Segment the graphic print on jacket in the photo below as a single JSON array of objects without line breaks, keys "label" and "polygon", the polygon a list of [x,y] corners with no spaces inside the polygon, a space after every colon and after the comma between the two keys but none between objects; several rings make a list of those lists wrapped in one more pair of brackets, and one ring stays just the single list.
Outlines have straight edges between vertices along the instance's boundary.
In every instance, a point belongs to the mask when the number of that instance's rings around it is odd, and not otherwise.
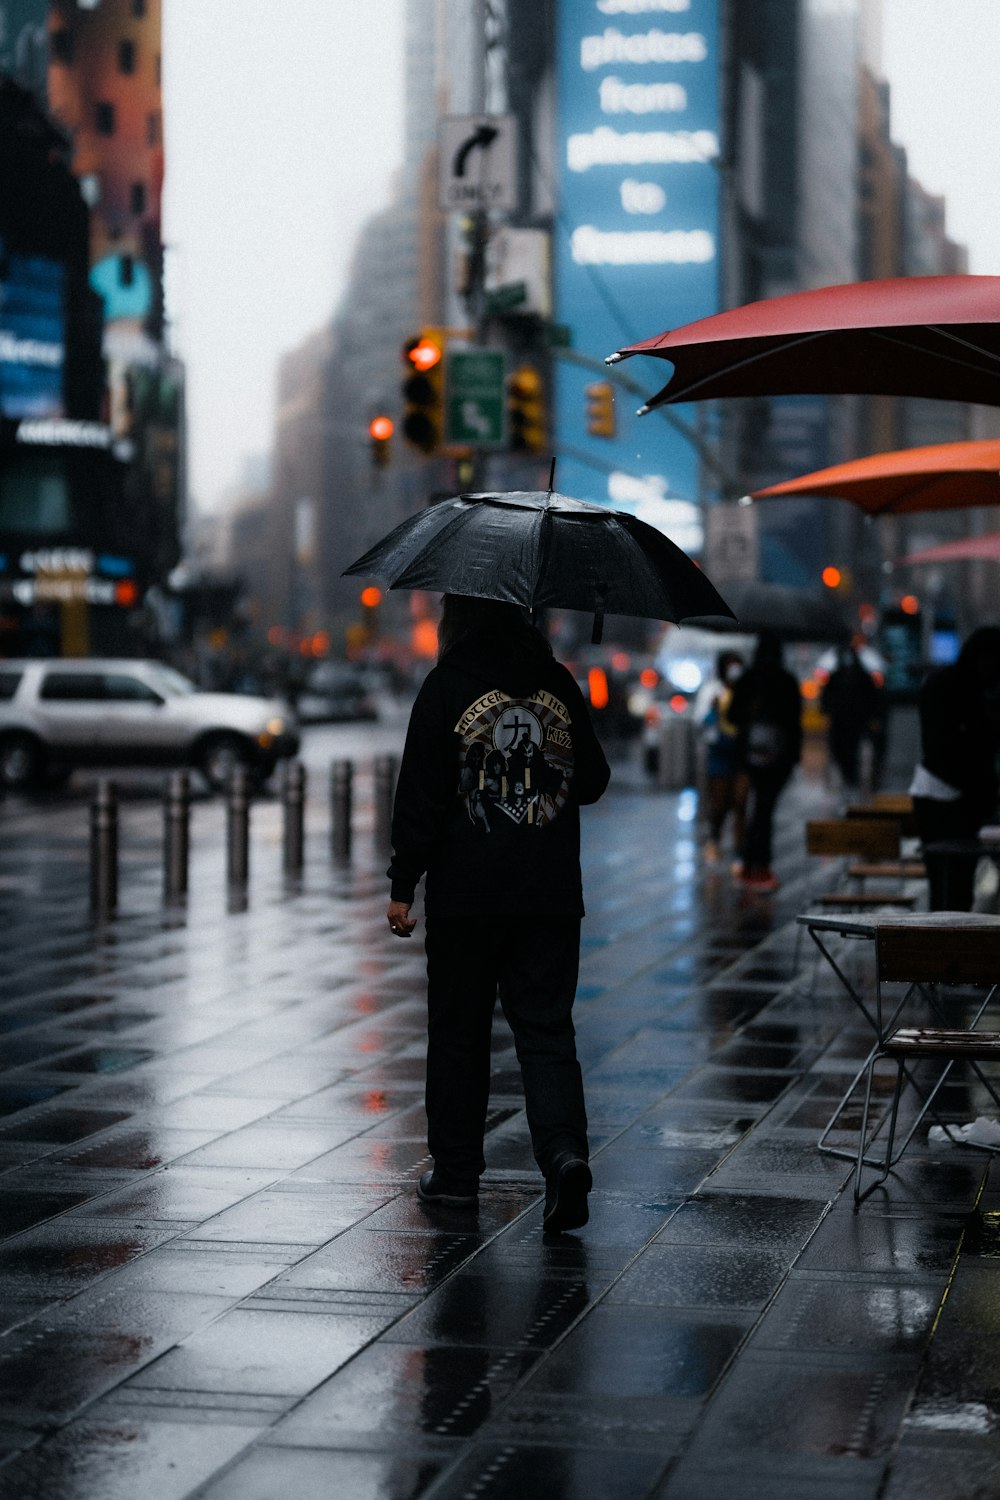
[{"label": "graphic print on jacket", "polygon": [[527,697],[513,697],[499,690],[489,691],[470,705],[453,727],[461,737],[459,794],[463,796],[471,823],[486,833],[493,830],[499,817],[540,829],[553,820],[564,806],[573,772],[573,750],[569,713],[561,700],[541,687]]}]

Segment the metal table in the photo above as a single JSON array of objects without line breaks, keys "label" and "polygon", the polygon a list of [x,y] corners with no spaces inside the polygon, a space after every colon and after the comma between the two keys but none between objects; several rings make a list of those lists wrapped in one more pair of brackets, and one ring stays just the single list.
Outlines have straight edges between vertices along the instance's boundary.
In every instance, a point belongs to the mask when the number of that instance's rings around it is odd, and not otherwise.
[{"label": "metal table", "polygon": [[[796,921],[808,931],[817,948],[875,1033],[875,1042],[836,1107],[817,1144],[820,1151],[854,1161],[856,1152],[828,1144],[828,1137],[871,1064],[914,996],[920,994],[938,1020],[948,1020],[938,996],[939,983],[982,985],[981,943],[975,941],[988,933],[990,946],[997,953],[996,982],[991,982],[970,1023],[974,1028],[1000,989],[1000,915],[962,912],[927,912],[905,913],[887,911],[839,915],[805,912]],[[869,996],[850,979],[829,946],[833,935],[875,943],[882,927],[913,936],[913,960],[903,995],[891,1003],[883,996],[882,976],[877,963],[873,995]],[[948,1074],[944,1072],[929,1097],[908,1072],[906,1078],[925,1102],[894,1159],[902,1154]],[[951,971],[945,975],[927,957],[930,945],[955,953]],[[956,944],[955,938],[967,940]],[[923,962],[927,973],[921,974]]]}]

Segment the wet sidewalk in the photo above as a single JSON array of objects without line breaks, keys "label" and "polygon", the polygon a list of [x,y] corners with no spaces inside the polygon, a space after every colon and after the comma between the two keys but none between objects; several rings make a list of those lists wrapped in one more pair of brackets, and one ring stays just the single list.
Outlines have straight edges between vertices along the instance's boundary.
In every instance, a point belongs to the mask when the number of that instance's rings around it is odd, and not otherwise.
[{"label": "wet sidewalk", "polygon": [[[693,794],[651,793],[629,766],[585,821],[586,922],[577,1021],[590,1116],[595,1183],[590,1224],[576,1235],[545,1239],[510,1032],[497,1016],[486,1175],[479,1214],[420,1206],[412,1188],[424,1168],[422,951],[386,934],[384,865],[363,828],[349,868],[331,860],[320,810],[312,813],[302,882],[282,879],[278,806],[258,804],[246,909],[229,909],[223,878],[221,806],[200,806],[187,913],[165,916],[159,899],[159,808],[141,803],[123,808],[122,915],[96,938],[87,916],[85,851],[71,817],[42,843],[15,801],[0,806],[0,1045],[0,1497],[4,1500],[154,1499],[443,1500],[787,1497],[791,1500],[951,1500],[1000,1494],[996,1336],[1000,1315],[1000,1196],[987,1154],[914,1145],[884,1191],[853,1213],[847,1162],[817,1155],[815,1138],[871,1040],[857,1012],[796,942],[795,915],[825,878],[803,853],[802,818],[831,806],[821,784],[803,779],[782,807],[777,896],[749,896],[699,857]],[[964,1118],[975,1103],[956,1090],[951,1105]]]}]

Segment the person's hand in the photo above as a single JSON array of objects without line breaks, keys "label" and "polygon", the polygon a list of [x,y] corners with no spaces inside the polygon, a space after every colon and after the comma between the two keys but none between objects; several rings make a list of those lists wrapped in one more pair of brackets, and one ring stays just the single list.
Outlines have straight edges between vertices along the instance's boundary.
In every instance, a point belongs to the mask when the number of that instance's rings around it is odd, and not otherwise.
[{"label": "person's hand", "polygon": [[411,919],[409,915],[411,904],[393,900],[389,902],[386,914],[390,929],[394,935],[404,938],[410,938],[416,925],[416,919]]}]

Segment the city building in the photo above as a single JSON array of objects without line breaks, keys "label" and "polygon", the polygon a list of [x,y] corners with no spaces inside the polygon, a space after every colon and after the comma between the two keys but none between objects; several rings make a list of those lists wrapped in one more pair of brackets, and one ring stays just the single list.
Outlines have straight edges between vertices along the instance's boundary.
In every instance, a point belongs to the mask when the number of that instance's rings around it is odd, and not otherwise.
[{"label": "city building", "polygon": [[70,142],[37,102],[37,94],[8,78],[0,77],[0,651],[8,655],[26,652],[80,654],[114,637],[115,627],[136,602],[135,585],[123,553],[122,505],[124,466],[108,425],[103,420],[102,303],[89,284],[88,208],[69,166]]},{"label": "city building", "polygon": [[[472,484],[508,488],[544,486],[552,456],[559,490],[633,511],[705,561],[706,512],[760,485],[878,449],[964,436],[971,431],[969,410],[950,403],[879,398],[800,396],[662,409],[637,420],[635,409],[664,375],[639,359],[609,374],[602,361],[619,346],[727,307],[787,292],[875,277],[964,271],[965,255],[947,234],[945,204],[914,181],[891,130],[890,93],[881,72],[878,0],[692,0],[662,5],[526,0],[408,0],[405,159],[390,207],[365,226],[344,298],[316,347],[328,350],[323,416],[309,404],[324,381],[295,358],[282,375],[279,429],[297,431],[296,463],[306,464],[301,444],[312,444],[310,489],[274,474],[275,549],[286,581],[276,617],[294,631],[325,630],[337,649],[358,617],[358,581],[339,577],[345,564],[418,506]],[[853,621],[893,593],[885,568],[905,529],[868,527],[850,507],[804,500],[755,509],[754,568],[766,580],[816,586],[828,564],[839,570],[842,603]],[[423,455],[403,439],[403,340],[428,327],[452,342],[500,350],[508,373],[505,432],[482,447],[447,437]],[[469,150],[483,144],[476,122],[513,123],[513,168],[498,212],[470,195],[465,209],[442,208],[450,164],[438,140],[454,141],[449,123],[466,122]],[[537,391],[536,444],[518,443],[517,375],[527,367]],[[396,423],[388,444],[372,445],[367,426],[379,414]],[[310,501],[310,563],[300,562],[304,499]],[[392,602],[387,618],[400,630],[405,604]],[[300,401],[313,412],[306,435]]]},{"label": "city building", "polygon": [[0,9],[0,77],[3,81],[4,188],[0,211],[4,279],[3,440],[0,455],[0,548],[6,648],[37,652],[143,651],[161,644],[164,613],[143,605],[152,588],[162,597],[179,556],[184,506],[184,371],[165,341],[160,204],[164,169],[160,83],[160,0],[6,0]]}]

